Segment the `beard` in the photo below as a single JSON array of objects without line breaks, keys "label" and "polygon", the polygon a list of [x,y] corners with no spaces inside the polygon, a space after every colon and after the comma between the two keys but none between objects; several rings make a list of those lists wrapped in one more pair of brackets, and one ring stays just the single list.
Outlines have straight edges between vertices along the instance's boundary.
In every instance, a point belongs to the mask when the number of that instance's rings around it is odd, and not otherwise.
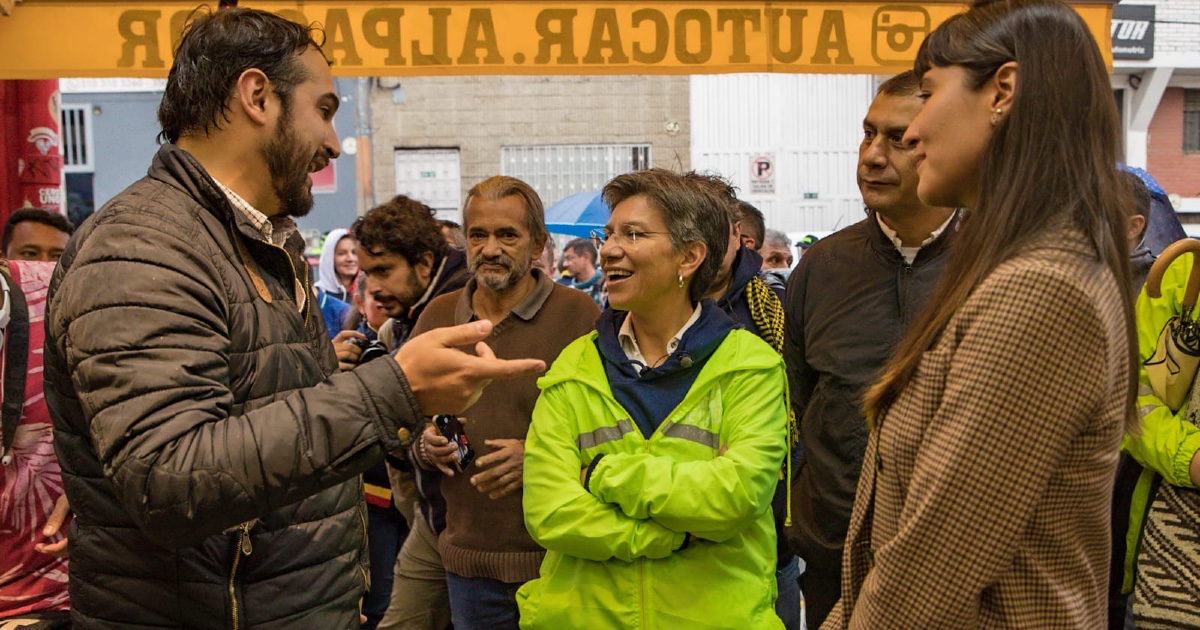
[{"label": "beard", "polygon": [[313,165],[322,161],[319,150],[316,154],[309,154],[298,138],[293,126],[290,109],[285,103],[282,114],[277,123],[275,137],[263,147],[262,153],[267,166],[273,189],[279,201],[279,216],[304,217],[311,211],[314,203],[309,175]]},{"label": "beard", "polygon": [[[529,274],[532,266],[532,259],[524,259],[522,263],[503,254],[492,259],[486,259],[481,256],[472,259],[469,264],[469,269],[479,284],[494,292],[500,293],[509,290],[514,286],[525,276]],[[489,270],[480,272],[479,268],[483,263],[488,263],[502,266],[507,270],[503,272]]]},{"label": "beard", "polygon": [[[406,317],[411,308],[421,299],[429,285],[423,286],[415,273],[411,273],[404,281],[404,285],[400,291],[382,298],[377,295],[376,300],[392,318],[401,318]],[[430,278],[430,282],[434,282],[434,278]]]}]

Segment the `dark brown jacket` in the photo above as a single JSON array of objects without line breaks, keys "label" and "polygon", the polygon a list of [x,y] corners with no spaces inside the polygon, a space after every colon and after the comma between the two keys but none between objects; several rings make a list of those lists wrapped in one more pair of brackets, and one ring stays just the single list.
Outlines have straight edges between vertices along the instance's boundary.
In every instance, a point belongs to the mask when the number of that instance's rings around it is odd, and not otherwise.
[{"label": "dark brown jacket", "polygon": [[365,510],[359,474],[390,451],[399,451],[398,428],[415,428],[419,411],[396,362],[379,360],[351,372],[335,375],[337,363],[320,314],[308,299],[304,310],[296,307],[296,279],[308,290],[300,238],[294,235],[285,248],[271,244],[231,205],[194,158],[169,144],[159,149],[148,174],[99,210],[69,243],[50,286],[46,347],[46,393],[55,424],[55,441],[75,519],[70,530],[72,618],[76,628],[357,628],[358,601],[365,589]]}]

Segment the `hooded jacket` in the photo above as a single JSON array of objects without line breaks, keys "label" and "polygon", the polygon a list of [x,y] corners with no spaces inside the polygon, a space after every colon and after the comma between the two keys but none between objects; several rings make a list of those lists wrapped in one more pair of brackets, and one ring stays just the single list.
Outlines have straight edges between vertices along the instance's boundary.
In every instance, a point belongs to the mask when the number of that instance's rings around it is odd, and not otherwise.
[{"label": "hooded jacket", "polygon": [[[772,330],[769,321],[761,323],[754,316],[757,306],[752,306],[749,288],[750,283],[760,281],[769,289],[761,295],[769,301],[772,295],[774,304],[759,310],[761,319],[770,320],[771,311],[781,311],[784,298],[784,285],[778,281],[770,282],[760,276],[762,261],[761,254],[742,244],[733,262],[730,283],[724,295],[717,301],[717,305],[739,324],[769,344],[782,344],[782,335]],[[772,510],[776,525],[778,566],[783,567],[793,562],[795,555],[786,543],[784,527],[789,521],[788,483],[791,478],[786,474],[782,474],[772,501]],[[799,454],[793,450],[791,457],[795,458]],[[790,426],[787,433],[792,433]]]},{"label": "hooded jacket", "polygon": [[[440,475],[413,465],[411,455],[408,459],[388,458],[387,467],[374,469],[368,472],[368,481],[373,484],[382,482],[381,472],[389,477],[392,496],[397,506],[407,517],[411,514],[409,501],[414,491],[420,512],[416,516],[424,519],[433,533],[441,533],[445,528],[446,504],[440,490]],[[378,337],[380,341],[394,352],[409,339],[420,316],[431,301],[440,296],[463,288],[471,277],[464,252],[456,248],[448,248],[423,296],[412,306],[404,316],[387,320],[381,327]],[[414,448],[420,444],[415,441],[410,445]]]},{"label": "hooded jacket", "polygon": [[[761,338],[765,338],[764,332],[754,320],[746,288],[759,274],[762,264],[762,257],[756,252],[743,244],[734,260],[731,275],[730,284],[723,296],[717,300],[717,305],[736,321]],[[781,303],[783,302],[785,291],[783,285],[776,283],[766,283]]]},{"label": "hooded jacket", "polygon": [[564,285],[584,292],[588,294],[598,306],[602,306],[602,296],[605,283],[605,277],[602,270],[597,266],[592,277],[584,282],[578,282],[569,274],[563,276],[558,282]]},{"label": "hooded jacket", "polygon": [[[647,439],[612,393],[597,341],[601,333],[594,332],[568,345],[539,384],[541,390],[526,443],[524,501],[525,523],[533,539],[548,550],[538,579],[524,585],[517,595],[522,628],[674,629],[679,628],[783,628],[775,612],[775,530],[769,504],[786,451],[787,395],[782,358],[758,338],[741,329],[730,331],[702,367],[683,398]],[[668,361],[690,351],[682,344]],[[580,470],[591,467],[585,488]]]},{"label": "hooded jacket", "polygon": [[166,144],[156,154],[148,174],[96,212],[69,242],[51,281],[46,322],[45,384],[66,491],[75,515],[70,531],[72,621],[75,628],[357,628],[358,602],[367,586],[365,505],[359,474],[390,452],[402,452],[401,435],[414,435],[422,417],[396,361],[378,360],[341,374],[314,299],[297,306],[297,282],[311,296],[300,236],[293,234],[283,247],[272,244],[229,201],[191,154]]},{"label": "hooded jacket", "polygon": [[349,303],[350,297],[345,287],[341,284],[337,276],[335,264],[335,255],[337,246],[341,240],[349,235],[349,230],[339,228],[330,231],[324,241],[318,265],[318,279],[314,284],[320,289],[330,296]]}]

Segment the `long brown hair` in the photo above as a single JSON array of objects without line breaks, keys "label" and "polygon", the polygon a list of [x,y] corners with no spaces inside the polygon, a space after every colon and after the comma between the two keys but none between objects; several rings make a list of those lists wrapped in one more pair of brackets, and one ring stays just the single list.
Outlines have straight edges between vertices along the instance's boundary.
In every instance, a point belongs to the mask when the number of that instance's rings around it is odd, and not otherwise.
[{"label": "long brown hair", "polygon": [[[869,422],[875,426],[910,381],[921,359],[974,289],[999,265],[1014,256],[1022,244],[1065,216],[1087,236],[1099,256],[1125,288],[1131,284],[1126,229],[1131,204],[1117,171],[1119,125],[1108,75],[1095,40],[1079,15],[1059,0],[1001,0],[976,6],[944,22],[921,44],[914,70],[921,76],[933,67],[959,66],[966,71],[969,89],[980,89],[1004,63],[1017,62],[1018,71],[1011,109],[997,127],[981,159],[978,201],[965,215],[940,283],[888,363],[881,379],[867,391],[863,405]],[[1128,291],[1123,291],[1130,373],[1136,374],[1137,359],[1132,306]],[[1136,379],[1129,379],[1127,429],[1137,427],[1133,407]]]}]

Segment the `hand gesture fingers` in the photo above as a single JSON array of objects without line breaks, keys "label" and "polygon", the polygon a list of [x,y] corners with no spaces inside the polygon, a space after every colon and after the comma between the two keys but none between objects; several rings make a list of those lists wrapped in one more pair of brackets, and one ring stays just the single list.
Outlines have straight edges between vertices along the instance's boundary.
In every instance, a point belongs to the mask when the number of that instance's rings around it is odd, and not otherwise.
[{"label": "hand gesture fingers", "polygon": [[534,359],[501,360],[485,345],[475,347],[481,356],[473,356],[457,349],[462,346],[470,346],[481,342],[492,330],[491,324],[487,319],[462,325],[432,330],[411,339],[396,354],[395,359],[405,374],[423,414],[457,413],[474,403],[482,390],[491,380],[535,374],[545,369],[545,362]]},{"label": "hand gesture fingers", "polygon": [[[70,513],[70,507],[66,495],[61,495],[57,500],[42,530],[42,535],[48,539],[59,534],[63,525]],[[48,554],[60,558],[66,558],[68,553],[67,548],[68,541],[65,535],[60,540],[50,543],[40,543],[35,545],[35,551]]]}]

